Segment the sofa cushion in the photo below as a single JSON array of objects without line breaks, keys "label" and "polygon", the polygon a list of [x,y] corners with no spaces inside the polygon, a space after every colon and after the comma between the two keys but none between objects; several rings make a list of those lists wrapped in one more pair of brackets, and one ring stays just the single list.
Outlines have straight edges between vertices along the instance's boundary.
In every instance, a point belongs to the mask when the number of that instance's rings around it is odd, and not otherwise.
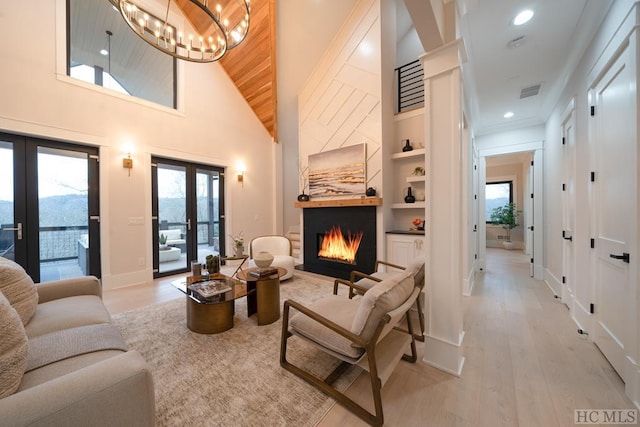
[{"label": "sofa cushion", "polygon": [[28,347],[26,334],[20,317],[4,295],[0,292],[0,330],[2,334],[2,339],[0,339],[0,399],[13,394],[19,387],[24,374],[27,362],[27,353]]},{"label": "sofa cushion", "polygon": [[29,347],[26,372],[34,370],[58,361],[93,352],[107,350],[117,350],[126,351],[127,347],[119,331],[113,324],[106,323],[80,326],[61,330],[29,339]]},{"label": "sofa cushion", "polygon": [[382,316],[388,312],[398,307],[408,299],[414,288],[414,282],[413,275],[408,272],[403,272],[386,279],[369,289],[362,297],[358,299],[359,303],[358,310],[354,317],[351,327],[351,331],[356,334],[367,340],[372,336]]},{"label": "sofa cushion", "polygon": [[29,372],[25,372],[19,387],[18,392],[26,390],[73,373],[82,369],[96,364],[100,362],[125,353],[124,351],[118,350],[104,350],[84,354],[55,362]]},{"label": "sofa cushion", "polygon": [[2,292],[12,306],[18,313],[22,321],[23,325],[27,325],[34,314],[36,306],[38,302],[38,296],[35,284],[31,278],[19,264],[0,256],[0,292]]},{"label": "sofa cushion", "polygon": [[35,315],[25,328],[28,337],[32,338],[56,331],[80,326],[103,323],[108,323],[112,320],[100,297],[93,295],[81,295],[53,300],[45,303],[38,304]]}]

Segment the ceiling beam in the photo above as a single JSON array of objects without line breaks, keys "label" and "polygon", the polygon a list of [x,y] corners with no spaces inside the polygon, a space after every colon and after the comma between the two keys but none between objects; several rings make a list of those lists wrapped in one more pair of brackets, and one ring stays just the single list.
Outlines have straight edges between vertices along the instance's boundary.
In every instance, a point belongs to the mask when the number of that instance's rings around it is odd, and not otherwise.
[{"label": "ceiling beam", "polygon": [[425,51],[428,52],[441,46],[445,43],[444,31],[445,25],[445,4],[448,1],[438,0],[404,0],[405,5],[410,15],[419,38]]}]

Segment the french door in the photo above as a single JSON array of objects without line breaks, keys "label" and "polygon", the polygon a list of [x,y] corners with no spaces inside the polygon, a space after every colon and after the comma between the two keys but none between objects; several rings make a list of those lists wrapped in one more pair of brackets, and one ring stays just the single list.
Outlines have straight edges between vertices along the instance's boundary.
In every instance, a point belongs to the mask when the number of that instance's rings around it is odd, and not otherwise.
[{"label": "french door", "polygon": [[153,157],[152,162],[152,207],[154,255],[153,259],[154,277],[160,277],[188,271],[192,260],[204,264],[207,255],[224,255],[223,250],[225,246],[224,190],[224,168]]},{"label": "french door", "polygon": [[23,267],[36,283],[86,275],[101,277],[99,221],[98,148],[96,148],[0,133],[0,226],[0,256],[14,260]]}]

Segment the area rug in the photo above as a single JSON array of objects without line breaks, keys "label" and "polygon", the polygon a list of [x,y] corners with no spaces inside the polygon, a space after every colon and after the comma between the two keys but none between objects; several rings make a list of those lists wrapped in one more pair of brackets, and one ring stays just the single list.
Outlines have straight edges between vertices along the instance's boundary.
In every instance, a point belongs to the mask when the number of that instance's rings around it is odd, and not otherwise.
[{"label": "area rug", "polygon": [[[160,426],[314,426],[335,402],[279,365],[280,342],[282,321],[258,327],[255,315],[247,319],[246,312],[246,297],[235,301],[234,328],[221,334],[205,335],[192,332],[186,328],[186,310],[184,297],[164,303],[115,315],[112,320],[120,330],[129,348],[140,352],[152,369],[156,396],[156,423]],[[306,305],[332,292],[332,282],[297,272],[293,278],[281,284],[281,302],[291,298]],[[293,337],[288,344],[288,359],[295,363],[301,361],[316,374],[328,375],[338,363],[335,359]],[[345,390],[361,371],[353,366],[344,373],[336,385],[340,389]]]}]

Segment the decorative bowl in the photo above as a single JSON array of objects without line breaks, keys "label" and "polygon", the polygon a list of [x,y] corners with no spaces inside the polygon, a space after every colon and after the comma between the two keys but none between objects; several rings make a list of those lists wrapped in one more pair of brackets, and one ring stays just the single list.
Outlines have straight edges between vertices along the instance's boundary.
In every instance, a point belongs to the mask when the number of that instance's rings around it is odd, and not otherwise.
[{"label": "decorative bowl", "polygon": [[254,261],[257,267],[261,268],[265,268],[270,266],[274,259],[273,255],[268,252],[264,251],[260,251],[254,258]]}]

